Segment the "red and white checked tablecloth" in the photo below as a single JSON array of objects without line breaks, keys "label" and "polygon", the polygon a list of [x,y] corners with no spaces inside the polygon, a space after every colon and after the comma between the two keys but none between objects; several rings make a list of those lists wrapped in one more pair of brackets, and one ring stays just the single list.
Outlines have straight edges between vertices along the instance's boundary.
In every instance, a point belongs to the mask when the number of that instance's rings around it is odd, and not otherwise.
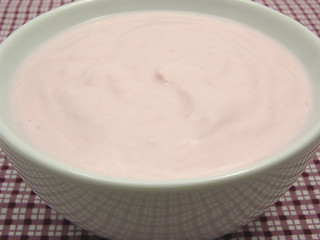
[{"label": "red and white checked tablecloth", "polygon": [[[72,224],[47,206],[37,197],[16,173],[0,150],[0,240],[10,239],[14,240],[23,239],[41,240],[50,239],[77,239],[82,240],[86,239],[93,240],[101,239]],[[265,213],[239,230],[224,237],[222,239],[307,239],[320,240],[320,150],[317,155],[299,179],[282,198]],[[64,4],[71,2],[73,0],[0,0],[0,42],[21,25],[40,14]],[[260,3],[279,11],[295,19],[311,30],[320,38],[320,0],[254,0]]]}]

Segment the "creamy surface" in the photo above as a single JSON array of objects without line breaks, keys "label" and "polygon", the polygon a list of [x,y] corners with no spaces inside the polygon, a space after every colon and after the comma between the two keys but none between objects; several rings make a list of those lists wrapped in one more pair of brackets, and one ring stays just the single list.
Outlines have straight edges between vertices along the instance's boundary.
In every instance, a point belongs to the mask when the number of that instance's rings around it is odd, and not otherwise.
[{"label": "creamy surface", "polygon": [[306,120],[312,103],[310,85],[307,75],[298,61],[283,47],[260,33],[234,22],[202,15],[170,12],[152,12],[121,15],[95,20],[73,28],[47,42],[31,55],[18,71],[12,86],[11,101],[12,115],[19,130],[28,142],[56,159],[91,172],[119,177],[142,179],[178,179],[200,177],[236,170],[265,159],[285,146],[296,136]]}]

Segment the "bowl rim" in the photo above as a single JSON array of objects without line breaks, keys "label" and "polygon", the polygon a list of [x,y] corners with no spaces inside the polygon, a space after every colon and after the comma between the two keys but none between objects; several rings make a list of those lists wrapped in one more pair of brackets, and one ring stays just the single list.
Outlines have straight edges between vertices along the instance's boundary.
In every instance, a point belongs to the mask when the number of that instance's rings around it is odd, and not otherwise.
[{"label": "bowl rim", "polygon": [[[150,189],[156,190],[185,189],[196,187],[200,185],[204,186],[208,184],[212,185],[241,180],[241,179],[261,173],[276,166],[297,155],[308,146],[317,141],[320,136],[320,122],[312,127],[311,129],[282,150],[270,157],[258,162],[237,170],[227,172],[222,174],[188,179],[166,180],[146,180],[112,177],[93,173],[82,170],[54,159],[30,146],[22,140],[9,129],[4,122],[0,118],[0,139],[8,148],[47,172],[51,172],[57,176],[62,176],[74,180],[78,182],[94,184],[94,185],[116,187],[145,190]],[[40,22],[48,16],[50,16],[60,11],[68,11],[68,9],[86,3],[100,0],[80,0],[64,5],[38,16],[25,24],[7,38],[3,42],[0,46],[0,58],[3,51],[10,39],[15,37],[16,32],[22,31]],[[306,34],[308,38],[318,41],[320,47],[320,40],[309,30],[300,23],[281,13],[260,4],[247,0],[232,0],[235,2],[248,5],[268,14],[280,17],[288,24],[293,24],[301,31]],[[110,3],[113,1],[106,1],[106,2]]]}]

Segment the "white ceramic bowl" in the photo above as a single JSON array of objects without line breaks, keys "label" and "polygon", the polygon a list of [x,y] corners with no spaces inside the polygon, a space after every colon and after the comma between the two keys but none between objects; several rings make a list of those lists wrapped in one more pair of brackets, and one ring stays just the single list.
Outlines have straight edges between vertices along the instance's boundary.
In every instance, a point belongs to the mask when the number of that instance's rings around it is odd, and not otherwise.
[{"label": "white ceramic bowl", "polygon": [[[289,188],[304,169],[317,149],[320,135],[320,97],[316,95],[320,90],[320,41],[316,36],[296,22],[272,10],[249,1],[239,0],[87,0],[76,2],[49,12],[33,20],[22,27],[2,43],[0,50],[0,130],[1,147],[18,172],[40,198],[70,221],[98,235],[112,239],[130,240],[137,239],[170,240],[185,239],[210,239],[232,232],[263,212],[281,196]],[[311,78],[315,95],[312,114],[304,130],[290,146],[270,158],[241,170],[222,175],[196,179],[169,181],[141,181],[106,177],[84,172],[54,160],[32,148],[21,139],[13,126],[8,107],[8,90],[13,74],[22,60],[40,44],[64,29],[93,18],[114,13],[141,10],[179,10],[197,12],[226,17],[243,23],[262,31],[288,47],[304,64]]]}]

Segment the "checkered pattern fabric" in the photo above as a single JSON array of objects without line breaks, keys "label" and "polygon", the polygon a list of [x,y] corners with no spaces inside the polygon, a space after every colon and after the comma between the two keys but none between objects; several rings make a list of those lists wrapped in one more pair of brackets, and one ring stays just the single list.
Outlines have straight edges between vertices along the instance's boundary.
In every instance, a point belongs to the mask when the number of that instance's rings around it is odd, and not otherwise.
[{"label": "checkered pattern fabric", "polygon": [[[0,149],[0,240],[11,239],[30,239],[34,240],[57,239],[85,239],[96,240],[101,239],[72,224],[50,208],[41,200],[37,197],[17,174]],[[235,232],[225,236],[221,239],[320,239],[320,152],[319,150],[308,167],[287,193],[266,212],[245,226]],[[64,4],[71,2],[73,0],[0,0],[0,41],[4,40],[8,35],[24,23],[40,14]],[[295,0],[255,0],[255,1],[281,12],[295,19],[304,25],[320,37],[320,0],[305,0],[301,1]]]}]

